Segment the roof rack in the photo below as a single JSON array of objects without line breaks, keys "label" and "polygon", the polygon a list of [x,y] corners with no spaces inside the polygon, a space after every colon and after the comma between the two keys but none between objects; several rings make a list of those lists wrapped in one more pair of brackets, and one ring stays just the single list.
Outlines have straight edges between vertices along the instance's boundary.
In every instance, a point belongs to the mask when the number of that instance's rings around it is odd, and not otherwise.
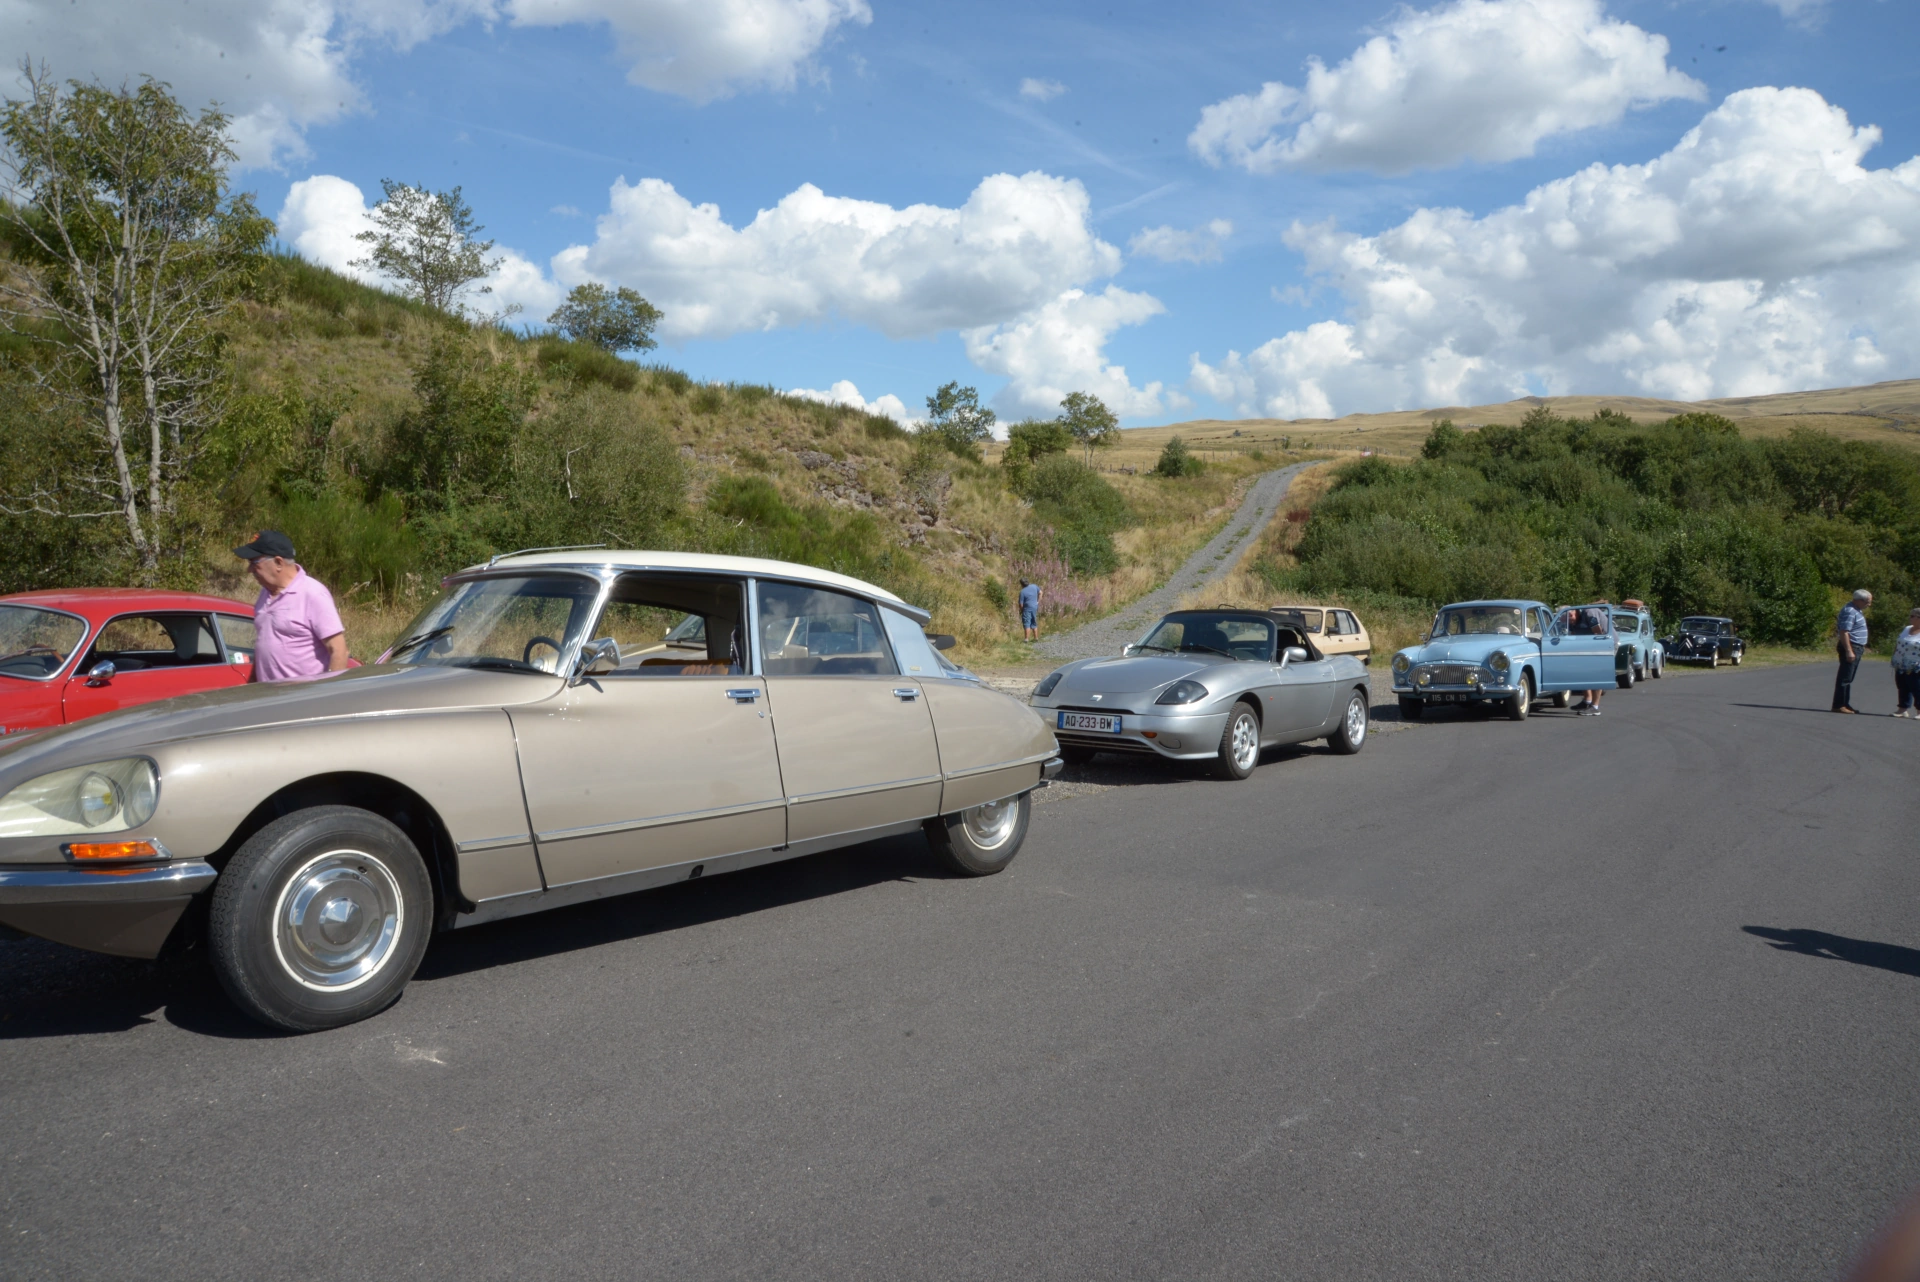
[{"label": "roof rack", "polygon": [[572,545],[528,548],[494,555],[487,563],[486,568],[491,568],[502,560],[522,555],[551,552],[605,549],[608,545],[601,543],[586,545]]}]

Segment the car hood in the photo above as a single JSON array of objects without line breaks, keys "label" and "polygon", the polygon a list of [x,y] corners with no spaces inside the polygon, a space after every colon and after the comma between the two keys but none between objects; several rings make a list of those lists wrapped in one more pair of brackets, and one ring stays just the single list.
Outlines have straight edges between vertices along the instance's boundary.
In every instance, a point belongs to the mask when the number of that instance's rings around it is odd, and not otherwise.
[{"label": "car hood", "polygon": [[1154,690],[1173,682],[1235,661],[1208,655],[1156,655],[1094,659],[1069,669],[1051,695],[1056,701],[1074,693],[1093,693],[1134,694]]},{"label": "car hood", "polygon": [[1410,648],[1408,653],[1414,662],[1427,663],[1437,662],[1482,663],[1495,652],[1517,645],[1532,645],[1524,635],[1484,635],[1447,638]]},{"label": "car hood", "polygon": [[462,709],[518,706],[551,697],[562,685],[558,678],[447,667],[364,666],[313,681],[247,685],[138,705],[65,726],[0,741],[0,775],[31,766],[53,769],[73,761],[101,760],[169,742],[319,719],[368,718]]}]

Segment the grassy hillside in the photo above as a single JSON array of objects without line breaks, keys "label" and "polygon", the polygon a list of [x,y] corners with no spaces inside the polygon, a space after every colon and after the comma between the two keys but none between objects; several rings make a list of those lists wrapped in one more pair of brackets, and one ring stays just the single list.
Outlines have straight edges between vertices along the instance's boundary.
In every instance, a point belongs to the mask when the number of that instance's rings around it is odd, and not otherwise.
[{"label": "grassy hillside", "polygon": [[[584,345],[471,326],[290,257],[278,258],[229,326],[236,397],[198,464],[191,515],[180,533],[191,551],[169,570],[170,581],[250,597],[252,585],[227,549],[262,525],[288,530],[307,565],[342,597],[354,654],[375,655],[434,592],[441,574],[497,552],[526,546],[589,543],[770,555],[866,577],[935,612],[935,629],[955,633],[974,662],[1016,645],[1010,592],[1021,574],[1047,581],[1055,628],[1122,603],[1155,585],[1220,526],[1251,477],[1281,460],[1221,452],[1200,475],[1176,479],[1085,468],[1059,454],[1014,482],[991,460],[960,456],[883,418],[784,396],[768,386],[699,384],[666,365],[637,365]],[[0,533],[0,591],[57,583],[128,581],[128,566],[114,556],[112,520],[76,524],[29,513],[7,517]],[[16,421],[4,482],[13,491],[85,441],[81,428],[49,401]],[[26,361],[15,351],[1,376],[25,404]]]}]

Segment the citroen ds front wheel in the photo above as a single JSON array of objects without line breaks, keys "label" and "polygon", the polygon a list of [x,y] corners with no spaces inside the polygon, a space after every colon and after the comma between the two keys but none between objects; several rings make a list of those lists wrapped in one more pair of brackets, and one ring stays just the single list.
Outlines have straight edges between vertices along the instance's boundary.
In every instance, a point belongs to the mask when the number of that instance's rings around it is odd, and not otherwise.
[{"label": "citroen ds front wheel", "polygon": [[1026,837],[1031,815],[1031,792],[1016,797],[977,806],[958,813],[928,820],[925,827],[929,843],[936,857],[948,870],[966,876],[986,876],[1003,870],[1017,854]]},{"label": "citroen ds front wheel", "polygon": [[354,806],[321,806],[298,811],[273,822],[246,841],[221,873],[212,893],[208,935],[214,968],[227,994],[244,1013],[271,1026],[296,1033],[346,1025],[376,1014],[397,1000],[422,961],[433,919],[433,891],[425,865],[410,839],[388,820]]}]

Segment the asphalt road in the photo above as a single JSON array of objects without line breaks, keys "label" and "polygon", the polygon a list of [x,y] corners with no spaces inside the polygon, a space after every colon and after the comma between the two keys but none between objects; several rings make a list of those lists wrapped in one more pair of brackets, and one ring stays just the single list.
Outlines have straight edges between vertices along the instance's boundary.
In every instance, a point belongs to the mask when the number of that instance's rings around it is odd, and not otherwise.
[{"label": "asphalt road", "polygon": [[[1376,740],[1356,759],[1288,749],[1240,785],[1124,770],[1110,790],[1038,806],[1028,846],[1008,874],[975,882],[941,877],[916,842],[889,843],[445,937],[399,1006],[361,1026],[296,1039],[264,1036],[229,1011],[202,972],[99,959],[34,943],[0,943],[0,1272],[9,1278],[1831,1279],[1920,1178],[1920,869],[1914,839],[1920,724],[1826,714],[1827,668],[1716,672],[1615,693],[1598,720],[1545,712],[1525,724],[1443,717]],[[1892,705],[1885,665],[1869,665],[1862,706]]]}]

